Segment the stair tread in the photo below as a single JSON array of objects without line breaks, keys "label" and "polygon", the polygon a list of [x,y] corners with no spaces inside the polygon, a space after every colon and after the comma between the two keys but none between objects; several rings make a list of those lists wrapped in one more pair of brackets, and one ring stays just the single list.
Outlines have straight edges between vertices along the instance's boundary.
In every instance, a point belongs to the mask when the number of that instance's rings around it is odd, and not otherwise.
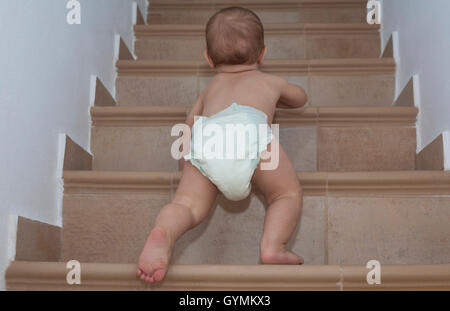
[{"label": "stair tread", "polygon": [[172,23],[195,22],[193,23],[206,22],[211,14],[221,8],[232,6],[242,6],[256,11],[264,22],[284,22],[289,21],[293,22],[304,21],[314,22],[345,21],[352,21],[363,22],[365,19],[366,3],[362,0],[305,0],[293,1],[289,0],[275,1],[266,0],[244,1],[181,1],[151,1],[148,12],[148,23],[162,23],[160,22]]},{"label": "stair tread", "polygon": [[[176,289],[195,290],[213,289],[217,290],[230,289],[286,290],[329,289],[333,290],[372,289],[450,289],[450,264],[424,265],[381,265],[382,281],[377,287],[367,284],[366,277],[369,270],[365,266],[353,265],[305,265],[301,266],[287,265],[171,265],[163,283],[158,285],[145,285],[136,277],[136,264],[81,263],[81,285],[77,285],[79,289],[113,289],[122,290],[139,289],[143,290],[160,289],[172,290]],[[76,285],[67,285],[66,278],[68,270],[65,263],[49,262],[23,262],[17,261],[11,263],[6,273],[6,281],[8,289],[49,290],[55,289],[68,290],[74,289]]]},{"label": "stair tread", "polygon": [[[396,65],[393,58],[360,58],[350,59],[346,58],[316,59],[296,59],[268,59],[261,67],[261,71],[282,76],[290,82],[302,86],[308,93],[311,105],[315,107],[330,106],[391,106],[393,101]],[[136,106],[141,105],[188,106],[194,102],[207,84],[209,79],[214,76],[214,71],[204,61],[186,60],[119,60],[116,64],[118,75],[116,82],[117,96],[118,102]]]},{"label": "stair tread", "polygon": [[[264,30],[268,52],[265,59],[290,58],[288,59],[303,58],[378,58],[380,54],[380,37],[379,33],[380,25],[371,25],[363,22],[359,23],[290,23],[265,23]],[[203,60],[203,52],[206,47],[205,36],[205,23],[191,24],[173,24],[169,23],[163,24],[135,25],[134,32],[136,37],[135,48],[135,53],[138,59],[174,59],[179,60],[188,59]]]}]

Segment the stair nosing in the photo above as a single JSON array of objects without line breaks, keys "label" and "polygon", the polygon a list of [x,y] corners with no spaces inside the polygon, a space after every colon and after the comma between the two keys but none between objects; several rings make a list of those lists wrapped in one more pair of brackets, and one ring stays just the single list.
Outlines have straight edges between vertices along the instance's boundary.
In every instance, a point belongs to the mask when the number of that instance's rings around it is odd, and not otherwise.
[{"label": "stair nosing", "polygon": [[[271,73],[300,74],[304,75],[309,74],[317,75],[340,74],[388,74],[395,75],[396,65],[394,58],[334,58],[332,59],[269,59],[265,61],[263,66],[261,66],[261,71]],[[187,61],[163,60],[117,60],[116,66],[119,77],[150,75],[170,74],[183,75],[183,74],[192,75],[212,76],[214,72],[205,61],[185,60]]]},{"label": "stair nosing", "polygon": [[[264,25],[264,30],[266,35],[281,34],[296,34],[325,35],[372,35],[379,36],[380,25],[372,25],[365,23],[273,23]],[[134,25],[134,31],[137,39],[143,39],[155,36],[184,36],[188,35],[193,36],[204,36],[205,26],[204,24],[149,24],[145,25]]]},{"label": "stair nosing", "polygon": [[[323,196],[380,195],[395,195],[418,196],[441,195],[446,196],[450,195],[450,171],[386,171],[332,172],[315,171],[311,172],[296,172],[306,196]],[[63,171],[64,194],[103,193],[142,193],[165,193],[172,190],[178,183],[181,177],[181,171],[72,171]]]},{"label": "stair nosing", "polygon": [[149,7],[148,15],[152,14],[152,10],[167,10],[174,9],[178,10],[183,9],[217,9],[223,7],[235,5],[242,5],[251,9],[271,9],[304,8],[358,8],[365,9],[365,0],[297,0],[293,1],[285,0],[275,2],[268,0],[260,0],[249,2],[247,1],[243,2],[227,0],[222,0],[211,3],[206,3],[201,1],[188,3],[180,1],[161,1],[163,2],[152,1]]},{"label": "stair nosing", "polygon": [[212,265],[170,265],[164,283],[155,285],[146,285],[136,277],[136,264],[121,264],[81,263],[81,285],[68,285],[66,280],[67,270],[65,263],[49,262],[24,262],[16,261],[11,263],[6,272],[5,278],[8,290],[21,289],[63,289],[67,290],[80,289],[99,289],[103,288],[116,289],[164,289],[168,290],[181,289],[199,290],[212,289],[248,289],[283,290],[320,289],[348,290],[361,289],[408,289],[427,288],[450,289],[450,264],[411,265],[394,265],[382,264],[382,271],[383,275],[381,284],[377,286],[369,285],[366,280],[368,270],[365,265]]},{"label": "stair nosing", "polygon": [[[362,127],[385,126],[394,126],[399,127],[414,126],[417,118],[418,110],[416,107],[398,107],[394,106],[376,107],[308,107],[297,109],[276,109],[275,115],[273,123],[283,126],[329,126],[350,127],[355,126]],[[163,106],[113,106],[109,107],[91,107],[92,126],[149,126],[172,125],[184,122],[189,112],[190,107],[178,106],[171,107]]]}]

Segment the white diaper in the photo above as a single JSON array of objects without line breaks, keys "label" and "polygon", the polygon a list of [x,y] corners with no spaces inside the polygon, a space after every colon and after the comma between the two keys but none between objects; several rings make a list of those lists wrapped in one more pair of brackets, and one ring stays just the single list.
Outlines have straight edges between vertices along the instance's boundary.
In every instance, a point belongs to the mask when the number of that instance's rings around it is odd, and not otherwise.
[{"label": "white diaper", "polygon": [[267,149],[267,145],[271,142],[274,136],[270,127],[267,123],[267,114],[253,107],[240,105],[234,102],[231,106],[210,117],[201,116],[195,122],[192,129],[191,151],[183,159],[190,160],[193,165],[198,168],[200,172],[214,183],[227,199],[235,201],[241,200],[247,197],[251,190],[251,179],[255,170],[259,163],[261,153]]}]

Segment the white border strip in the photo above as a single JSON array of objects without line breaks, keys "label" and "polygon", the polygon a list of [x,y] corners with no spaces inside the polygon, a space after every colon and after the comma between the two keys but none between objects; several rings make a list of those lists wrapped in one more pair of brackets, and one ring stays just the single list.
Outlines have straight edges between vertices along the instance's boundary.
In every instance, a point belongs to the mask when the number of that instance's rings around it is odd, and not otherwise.
[{"label": "white border strip", "polygon": [[119,59],[120,44],[120,40],[121,36],[117,33],[114,33],[114,54],[112,68],[114,68],[113,73],[113,81],[114,81],[111,94],[114,97],[112,98],[116,98],[116,82],[118,75],[116,68],[116,63]]},{"label": "white border strip", "polygon": [[67,137],[65,133],[59,133],[58,136],[58,150],[57,159],[56,182],[56,222],[56,226],[62,227],[62,221],[63,199],[64,192],[63,171],[65,153],[66,137]]},{"label": "white border strip", "polygon": [[17,231],[18,223],[18,216],[16,215],[9,215],[8,219],[7,246],[7,259],[8,263],[15,260],[16,250]]},{"label": "white border strip", "polygon": [[96,88],[96,84],[97,76],[95,75],[91,75],[90,78],[90,88],[89,99],[90,107],[93,107],[95,104]]},{"label": "white border strip", "polygon": [[421,131],[423,124],[421,124],[421,116],[420,112],[422,111],[421,106],[420,85],[420,79],[418,74],[414,74],[412,77],[413,81],[413,90],[414,106],[418,108],[419,112],[417,117],[416,126],[416,153],[418,153],[424,148],[422,138]]},{"label": "white border strip", "polygon": [[396,73],[395,77],[396,81],[395,86],[395,99],[397,99],[401,92],[400,85],[399,76],[400,78],[399,70],[401,66],[401,62],[399,50],[399,44],[398,31],[393,31],[391,35],[392,37],[393,58],[394,58],[396,65]]},{"label": "white border strip", "polygon": [[138,5],[136,1],[135,0],[132,4],[132,25],[136,25],[137,21],[137,15]]},{"label": "white border strip", "polygon": [[443,139],[443,144],[444,162],[444,168],[446,171],[450,171],[450,131],[446,131],[442,133]]},{"label": "white border strip", "polygon": [[[139,10],[139,6],[138,6],[137,2],[134,1],[132,4],[132,28],[137,22],[137,10]],[[135,61],[137,58],[134,52],[136,37],[134,33],[134,31],[132,31],[131,40],[132,49],[130,51],[134,58]]]}]

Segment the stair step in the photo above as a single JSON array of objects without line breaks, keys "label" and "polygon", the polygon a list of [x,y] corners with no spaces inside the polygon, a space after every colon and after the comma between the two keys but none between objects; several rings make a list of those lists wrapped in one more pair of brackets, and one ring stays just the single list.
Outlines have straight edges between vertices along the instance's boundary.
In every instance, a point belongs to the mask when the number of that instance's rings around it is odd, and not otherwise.
[{"label": "stair step", "polygon": [[[303,108],[293,109],[276,109],[273,123],[283,126],[312,126],[345,127],[384,126],[414,126],[416,121],[418,110],[416,107],[400,107],[396,106],[378,107],[315,107],[307,106]],[[191,107],[173,106],[174,107],[160,106],[112,106],[108,107],[91,107],[92,126],[125,126],[123,127],[174,125],[178,123],[184,123]]]},{"label": "stair step", "polygon": [[136,265],[129,264],[81,263],[81,285],[68,285],[66,281],[67,271],[65,263],[47,262],[12,262],[6,273],[6,281],[8,290],[170,290],[337,290],[450,290],[450,265],[381,265],[381,285],[368,285],[367,280],[367,274],[369,270],[365,266],[309,265],[300,266],[276,265],[174,265],[170,266],[165,279],[160,285],[146,285],[136,278]]},{"label": "stair step", "polygon": [[366,1],[360,0],[302,0],[292,1],[288,0],[276,1],[259,0],[257,1],[241,1],[237,0],[229,1],[170,1],[163,0],[159,1],[151,1],[147,21],[150,24],[168,24],[172,23],[191,24],[204,24],[215,12],[224,7],[233,6],[243,6],[256,12],[264,23],[273,23],[288,22],[292,23],[305,22],[364,22],[366,19]]},{"label": "stair step", "polygon": [[[286,24],[267,24],[265,28],[265,43],[268,48],[266,59],[293,59],[342,58],[377,58],[380,54],[380,43],[379,26],[365,23],[312,23],[308,24],[288,23]],[[206,46],[204,37],[205,25],[165,24],[161,25],[136,25],[134,29],[136,37],[135,48],[135,53],[139,59],[184,60],[203,60],[203,52]]]},{"label": "stair step", "polygon": [[[310,105],[315,106],[389,106],[393,104],[395,80],[395,63],[393,59],[385,58],[367,58],[363,59],[287,59],[267,60],[261,68],[262,71],[282,76],[286,78],[291,82],[302,86],[308,92]],[[119,105],[136,106],[191,106],[196,101],[197,97],[213,76],[214,72],[204,62],[192,61],[142,60],[135,61],[121,60],[117,62],[118,77],[116,81],[117,97]]]},{"label": "stair step", "polygon": [[[422,171],[424,172],[356,172],[352,173],[322,172],[297,173],[305,194],[301,222],[288,246],[303,256],[307,264],[365,264],[368,260],[375,259],[385,264],[440,264],[450,262],[450,228],[447,223],[450,216],[450,172]],[[181,173],[177,172],[112,172],[90,171],[64,171],[64,188],[65,186],[62,245],[62,260],[74,259],[85,262],[136,263],[158,211],[169,201],[176,189]],[[262,230],[265,204],[259,191],[255,189],[250,197],[240,202],[227,201],[222,195],[218,197],[210,216],[200,225],[183,236],[176,244],[173,259],[174,264],[259,264],[259,240]]]},{"label": "stair step", "polygon": [[[394,171],[392,172],[297,172],[298,176],[306,196],[322,196],[326,194],[335,196],[376,195],[392,194],[403,195],[450,195],[450,171]],[[172,172],[158,171],[137,172],[125,171],[121,172],[109,171],[64,171],[63,177],[65,194],[114,194],[118,193],[155,194],[164,194],[171,193],[175,190],[181,176],[181,171]]]},{"label": "stair step", "polygon": [[[415,166],[416,136],[415,125],[417,109],[413,107],[308,107],[304,109],[277,109],[274,122],[280,125],[280,141],[297,170],[308,171],[366,171],[389,170],[413,170]],[[91,111],[93,127],[91,145],[94,156],[93,168],[99,170],[133,171],[164,170],[178,170],[178,162],[171,155],[171,145],[178,137],[171,137],[172,126],[178,123],[184,123],[188,111],[188,107],[136,107],[121,106],[117,107],[93,107]]]}]

